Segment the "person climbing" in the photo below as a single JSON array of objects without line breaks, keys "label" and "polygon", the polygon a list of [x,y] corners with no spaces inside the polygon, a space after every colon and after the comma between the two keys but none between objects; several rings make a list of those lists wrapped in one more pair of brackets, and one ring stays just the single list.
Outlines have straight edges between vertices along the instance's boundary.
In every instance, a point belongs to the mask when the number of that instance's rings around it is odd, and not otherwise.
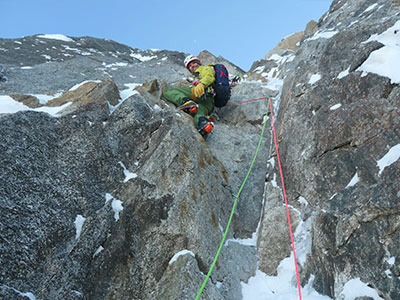
[{"label": "person climbing", "polygon": [[213,95],[211,92],[211,87],[215,80],[214,71],[212,66],[202,65],[200,59],[194,55],[190,55],[185,58],[184,63],[185,67],[191,72],[195,80],[192,87],[187,87],[169,88],[164,91],[163,96],[166,100],[176,105],[180,109],[187,113],[193,115],[194,125],[205,140],[207,138],[209,133],[213,130],[214,126],[213,124],[206,116],[212,112],[214,108],[214,100]]}]

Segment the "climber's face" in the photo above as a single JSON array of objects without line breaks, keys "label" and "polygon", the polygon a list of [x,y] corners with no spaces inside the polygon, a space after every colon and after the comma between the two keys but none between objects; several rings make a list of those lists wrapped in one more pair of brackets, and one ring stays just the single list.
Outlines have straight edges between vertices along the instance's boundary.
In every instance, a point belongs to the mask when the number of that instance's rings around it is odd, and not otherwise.
[{"label": "climber's face", "polygon": [[188,68],[191,73],[194,73],[195,71],[199,66],[200,65],[196,62],[192,62],[192,64],[191,62]]}]

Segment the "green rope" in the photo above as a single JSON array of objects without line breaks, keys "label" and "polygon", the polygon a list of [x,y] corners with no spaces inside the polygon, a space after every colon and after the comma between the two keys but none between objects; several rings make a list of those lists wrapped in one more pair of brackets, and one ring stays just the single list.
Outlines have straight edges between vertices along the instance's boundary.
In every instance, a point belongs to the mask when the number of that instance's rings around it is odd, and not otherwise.
[{"label": "green rope", "polygon": [[[235,199],[231,213],[229,218],[228,223],[221,242],[218,250],[213,262],[212,263],[209,271],[195,299],[195,300],[199,300],[202,293],[211,274],[219,256],[223,246],[228,233],[231,222],[232,221],[236,206],[237,206],[238,199],[243,188],[250,174],[253,167],[260,148],[266,125],[266,120],[264,120],[264,123],[256,151],[252,161],[251,165]],[[269,108],[267,104],[267,111],[266,115],[267,117],[268,113]]]}]

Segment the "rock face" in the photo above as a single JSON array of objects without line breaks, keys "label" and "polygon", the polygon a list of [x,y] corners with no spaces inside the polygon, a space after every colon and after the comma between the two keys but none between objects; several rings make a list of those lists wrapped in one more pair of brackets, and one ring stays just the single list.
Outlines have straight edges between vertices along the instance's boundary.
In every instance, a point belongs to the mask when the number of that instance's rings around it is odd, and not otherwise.
[{"label": "rock face", "polygon": [[[194,128],[191,117],[177,110],[161,98],[162,88],[180,81],[189,74],[181,64],[186,54],[162,51],[153,52],[136,50],[110,41],[82,38],[47,39],[39,35],[15,40],[1,40],[1,51],[11,53],[3,67],[8,80],[1,84],[1,91],[33,110],[0,115],[1,179],[0,197],[1,215],[1,242],[0,295],[6,299],[23,299],[29,295],[38,299],[187,299],[195,297],[216,253],[234,201],[232,194],[238,191],[257,146],[266,109],[266,102],[222,108],[219,113],[220,119],[212,136],[205,142]],[[206,299],[241,299],[240,282],[254,275],[257,264],[255,243],[247,247],[234,238],[249,238],[257,227],[261,209],[270,139],[267,130],[252,174],[242,192],[243,200],[237,209],[228,237],[228,241],[202,297]],[[265,88],[254,90],[251,83],[243,83],[235,88],[231,102],[277,93]],[[25,43],[38,46],[37,58],[11,51],[15,45],[23,49]],[[54,108],[63,105],[56,117],[34,109]],[[194,253],[182,255],[172,262],[171,258],[183,251]],[[208,58],[218,62],[210,53]],[[50,50],[56,48],[62,53]]]},{"label": "rock face", "polygon": [[[182,83],[189,74],[181,65],[186,54],[169,51],[139,50],[107,40],[38,35],[14,40],[0,39],[0,94],[7,95],[27,106],[25,111],[0,115],[0,299],[194,299],[212,263],[228,221],[235,198],[245,177],[260,140],[260,150],[251,173],[241,193],[225,245],[200,299],[242,299],[241,284],[246,282],[260,270],[271,276],[278,275],[280,263],[292,253],[277,159],[270,127],[271,114],[266,117],[268,102],[260,100],[242,104],[236,102],[271,96],[281,160],[302,285],[311,284],[316,291],[333,299],[344,299],[344,287],[352,280],[359,280],[374,290],[384,299],[400,299],[399,237],[400,211],[400,159],[396,156],[400,146],[400,84],[385,76],[363,71],[362,66],[371,53],[386,46],[372,38],[389,30],[392,37],[398,34],[400,2],[392,0],[334,0],[329,10],[316,24],[310,22],[296,48],[285,50],[255,62],[243,81],[233,88],[230,105],[220,109],[214,132],[205,142],[194,128],[191,117],[179,111],[160,97],[165,86]],[[242,70],[204,50],[199,56],[207,63],[223,62],[229,66],[231,74]],[[61,107],[55,116],[39,111]],[[264,136],[260,139],[264,120],[267,124]],[[368,299],[367,295],[359,295],[358,299]]]},{"label": "rock face", "polygon": [[[398,149],[400,141],[399,83],[380,75],[362,72],[361,67],[373,51],[380,49],[385,46],[369,37],[385,32],[395,37],[399,30],[392,26],[400,21],[398,1],[349,1],[332,1],[330,9],[319,21],[317,31],[314,35],[304,37],[294,52],[289,52],[277,60],[255,62],[251,71],[265,75],[275,68],[274,75],[284,79],[277,123],[279,146],[289,203],[298,213],[303,222],[311,221],[312,225],[308,233],[312,242],[305,262],[301,264],[302,283],[306,284],[312,275],[314,289],[335,299],[341,299],[344,285],[351,279],[358,278],[367,283],[384,299],[400,299],[399,245],[400,193],[400,160],[395,159],[393,163],[382,169],[378,162],[392,150]],[[276,233],[266,229],[259,239],[259,255],[262,262],[267,254],[279,261],[292,250],[282,251],[283,246],[267,246],[273,239],[280,241]],[[273,207],[277,197],[267,198],[266,205],[273,206],[262,218],[272,223],[279,214]],[[261,265],[264,271],[273,274],[276,269]]]}]

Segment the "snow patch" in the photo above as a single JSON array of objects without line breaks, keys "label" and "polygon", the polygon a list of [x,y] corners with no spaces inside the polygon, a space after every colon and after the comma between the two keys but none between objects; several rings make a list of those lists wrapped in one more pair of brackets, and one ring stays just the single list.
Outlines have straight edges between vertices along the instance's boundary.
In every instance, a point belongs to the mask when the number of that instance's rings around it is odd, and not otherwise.
[{"label": "snow patch", "polygon": [[69,89],[69,91],[73,91],[76,90],[80,87],[89,82],[101,83],[100,82],[102,81],[98,80],[88,80],[84,81],[80,83],[75,85]]},{"label": "snow patch", "polygon": [[137,59],[142,62],[148,61],[154,59],[158,57],[156,56],[142,56],[141,54],[137,53],[131,53],[130,56]]},{"label": "snow patch", "polygon": [[104,250],[105,249],[101,246],[100,245],[93,255],[93,257],[97,256],[100,252]]},{"label": "snow patch", "polygon": [[311,37],[305,40],[306,41],[312,40],[316,40],[321,38],[328,39],[332,37],[338,33],[338,31],[334,31],[328,30],[326,31],[318,31]]},{"label": "snow patch", "polygon": [[61,106],[57,107],[47,107],[31,108],[19,102],[8,96],[2,95],[0,95],[0,113],[15,113],[19,111],[29,111],[44,112],[54,117],[58,117],[58,113],[65,108],[72,104],[72,102],[69,102]]},{"label": "snow patch", "polygon": [[226,242],[225,246],[232,242],[238,243],[242,245],[249,246],[253,246],[255,247],[257,245],[258,233],[257,231],[252,233],[252,237],[251,238],[243,239],[228,239]]},{"label": "snow patch", "polygon": [[321,75],[317,74],[313,74],[313,76],[312,74],[308,83],[312,85],[313,84],[320,80],[322,77]]},{"label": "snow patch", "polygon": [[359,178],[358,173],[357,171],[349,183],[345,188],[347,188],[351,187],[355,185],[360,181]]},{"label": "snow patch", "polygon": [[330,106],[330,110],[335,110],[341,107],[343,105],[339,103],[340,104],[336,104],[331,107]]},{"label": "snow patch", "polygon": [[346,77],[348,74],[349,76],[350,65],[347,69],[339,73],[337,77],[339,79]]},{"label": "snow patch", "polygon": [[358,297],[370,297],[374,299],[375,300],[381,300],[382,298],[378,295],[377,291],[371,288],[365,283],[360,280],[360,278],[350,279],[344,286],[341,294],[342,295],[344,300],[352,300]]},{"label": "snow patch", "polygon": [[130,172],[124,165],[121,161],[119,163],[122,167],[124,169],[124,173],[125,177],[124,182],[123,180],[124,183],[130,180],[131,179],[137,178],[138,175],[135,173]]},{"label": "snow patch", "polygon": [[387,77],[391,79],[391,83],[400,84],[400,72],[397,71],[400,69],[400,21],[397,21],[394,25],[381,34],[379,35],[372,35],[368,40],[362,43],[367,43],[371,41],[377,41],[385,45],[379,49],[372,52],[368,58],[356,71],[363,71],[363,73],[372,73],[377,74],[381,76]]},{"label": "snow patch", "polygon": [[76,217],[74,224],[75,224],[76,231],[76,235],[75,239],[78,240],[80,237],[82,228],[84,223],[86,219],[81,215],[78,214]]},{"label": "snow patch", "polygon": [[122,201],[114,198],[111,194],[107,193],[105,195],[106,200],[105,204],[111,202],[111,206],[114,212],[114,217],[115,221],[118,221],[119,219],[119,213],[123,210]]},{"label": "snow patch", "polygon": [[124,85],[129,88],[122,90],[120,93],[120,97],[121,95],[122,100],[124,100],[128,98],[133,95],[138,94],[140,94],[134,89],[137,87],[143,85],[139,83],[130,83],[128,84],[124,84]]},{"label": "snow patch", "polygon": [[385,168],[389,166],[395,162],[400,158],[400,144],[397,144],[388,151],[381,159],[377,161],[377,165],[379,169],[379,171],[378,175],[382,175],[381,174]]},{"label": "snow patch", "polygon": [[67,42],[74,42],[74,40],[64,35],[60,34],[46,34],[44,35],[40,35],[36,36],[39,38],[52,39],[59,40]]},{"label": "snow patch", "polygon": [[367,8],[364,12],[365,13],[371,11],[377,6],[379,5],[376,3],[372,5]]},{"label": "snow patch", "polygon": [[6,285],[1,285],[0,287],[3,288],[9,289],[12,290],[22,297],[26,297],[30,300],[36,300],[36,298],[34,294],[30,292],[22,292],[12,287],[10,287]]},{"label": "snow patch", "polygon": [[191,255],[191,256],[195,257],[195,255],[192,251],[184,249],[185,250],[182,250],[177,253],[173,256],[169,262],[169,265],[173,264],[179,257],[187,254]]}]

